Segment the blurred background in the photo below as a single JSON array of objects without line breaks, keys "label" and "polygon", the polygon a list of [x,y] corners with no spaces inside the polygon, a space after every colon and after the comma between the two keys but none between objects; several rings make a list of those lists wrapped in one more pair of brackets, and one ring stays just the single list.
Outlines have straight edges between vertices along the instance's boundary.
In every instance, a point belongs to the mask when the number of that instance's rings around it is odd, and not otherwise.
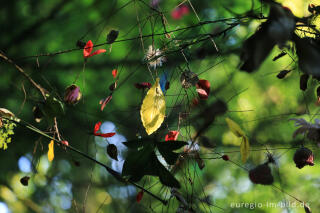
[{"label": "blurred background", "polygon": [[[17,64],[37,82],[62,102],[65,89],[75,82],[80,87],[83,97],[76,106],[65,105],[65,114],[58,119],[60,133],[69,144],[120,172],[126,155],[126,147],[121,143],[146,136],[139,114],[140,106],[146,91],[137,89],[134,85],[140,82],[154,83],[155,78],[167,74],[170,87],[166,92],[166,118],[156,136],[162,141],[169,130],[180,130],[179,140],[189,141],[206,118],[201,112],[218,100],[225,102],[229,110],[223,115],[218,116],[198,142],[200,151],[205,167],[201,170],[194,161],[188,162],[175,176],[182,185],[180,193],[192,205],[195,212],[304,212],[303,207],[287,207],[231,208],[231,203],[294,203],[298,199],[309,203],[312,209],[320,209],[318,194],[320,183],[318,162],[318,145],[306,141],[305,145],[313,151],[315,156],[315,166],[297,169],[292,159],[298,143],[304,137],[292,138],[292,134],[296,128],[290,118],[303,118],[310,122],[317,118],[318,108],[316,94],[317,80],[309,80],[308,91],[302,92],[299,88],[299,73],[294,54],[288,54],[275,62],[271,60],[282,51],[276,46],[257,72],[250,74],[238,71],[242,42],[255,32],[262,20],[250,17],[248,11],[267,16],[269,7],[259,1],[221,0],[184,1],[168,0],[111,0],[105,1],[83,0],[73,1],[67,0],[49,1],[24,0],[3,2],[0,11],[1,32],[0,37],[0,50]],[[17,126],[8,150],[0,150],[0,212],[49,212],[179,212],[179,202],[171,196],[170,189],[161,185],[157,178],[146,177],[139,183],[160,197],[171,200],[166,207],[146,193],[139,204],[135,199],[140,189],[120,183],[106,172],[104,168],[56,145],[54,161],[48,162],[47,155],[49,139],[27,129]],[[49,133],[51,124],[44,120],[37,124],[33,116],[33,107],[41,102],[41,95],[12,65],[0,59],[0,106],[8,109],[21,119]],[[193,107],[192,100],[198,96],[194,87],[185,90],[181,87],[180,76],[186,68],[212,84],[210,98]],[[247,170],[265,162],[268,151],[277,161],[272,167],[276,187],[255,185],[250,182]],[[225,117],[229,117],[240,125],[249,138],[252,150],[246,164],[241,163],[239,139],[232,134],[225,122]],[[320,2],[305,0],[286,0],[281,2],[298,17],[309,16],[308,4]],[[92,40],[93,44],[103,44],[93,50],[104,48],[108,52],[83,60],[83,51],[75,45],[79,40],[86,42]],[[147,66],[146,54],[150,44],[163,53],[167,60],[155,69]],[[101,112],[99,101],[110,95],[109,86],[116,81],[111,74],[113,69],[118,69],[117,86],[111,100]],[[97,121],[102,121],[101,132],[117,132],[116,136],[107,139],[93,136],[92,131]],[[106,153],[107,144],[115,144],[118,149],[118,161],[112,160]],[[106,38],[110,30],[119,30],[119,36],[113,44],[105,44]],[[293,69],[284,79],[278,79],[276,74],[285,69]],[[24,187],[19,180],[25,176],[30,176],[29,185]],[[215,38],[199,41],[209,33],[217,34]],[[225,153],[231,158],[229,162],[218,158]],[[186,6],[185,12],[178,11],[182,4]],[[168,33],[164,33],[164,25]]]}]

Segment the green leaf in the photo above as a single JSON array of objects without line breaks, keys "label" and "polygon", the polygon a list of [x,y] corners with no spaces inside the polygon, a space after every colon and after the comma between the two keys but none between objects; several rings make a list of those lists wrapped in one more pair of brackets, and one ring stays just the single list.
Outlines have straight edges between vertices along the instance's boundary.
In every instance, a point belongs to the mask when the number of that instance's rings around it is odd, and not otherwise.
[{"label": "green leaf", "polygon": [[152,144],[153,146],[153,139],[151,138],[142,138],[144,139],[130,140],[132,141],[122,142],[126,147],[128,147],[130,149],[138,149],[149,144],[150,145]]},{"label": "green leaf", "polygon": [[247,160],[249,156],[249,151],[250,147],[248,138],[245,136],[243,136],[241,141],[240,150],[242,162],[245,163]]},{"label": "green leaf", "polygon": [[171,141],[169,142],[157,142],[156,144],[158,149],[160,153],[168,164],[170,165],[174,165],[176,162],[179,156],[179,154],[172,151],[178,149],[186,145],[187,145],[187,143],[183,141]]},{"label": "green leaf", "polygon": [[180,183],[178,181],[165,167],[158,161],[158,173],[160,181],[163,184],[170,187],[180,188]]},{"label": "green leaf", "polygon": [[129,152],[123,166],[122,173],[123,176],[128,176],[137,177],[141,179],[145,174],[147,170],[147,169],[146,165],[149,164],[150,159],[153,152],[153,148],[150,144],[150,146],[144,146],[144,148],[138,151],[129,151]]},{"label": "green leaf", "polygon": [[183,141],[167,141],[163,142],[158,142],[156,143],[157,147],[165,147],[163,148],[173,151],[171,150],[176,150],[188,144],[187,142]]}]

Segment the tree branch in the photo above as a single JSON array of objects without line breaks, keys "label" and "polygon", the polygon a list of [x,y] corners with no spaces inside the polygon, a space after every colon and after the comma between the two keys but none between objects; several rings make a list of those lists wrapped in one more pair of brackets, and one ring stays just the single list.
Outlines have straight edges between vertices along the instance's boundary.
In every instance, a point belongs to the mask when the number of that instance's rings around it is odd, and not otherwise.
[{"label": "tree branch", "polygon": [[42,86],[38,84],[26,73],[25,72],[22,68],[15,63],[4,54],[3,51],[0,50],[0,57],[9,63],[13,65],[14,65],[15,68],[30,82],[42,95],[45,100],[46,98],[46,93],[48,93]]}]

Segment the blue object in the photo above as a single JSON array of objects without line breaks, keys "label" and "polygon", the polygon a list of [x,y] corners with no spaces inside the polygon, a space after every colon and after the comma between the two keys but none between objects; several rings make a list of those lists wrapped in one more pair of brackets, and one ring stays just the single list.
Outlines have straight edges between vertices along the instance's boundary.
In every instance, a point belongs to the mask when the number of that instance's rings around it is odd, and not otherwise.
[{"label": "blue object", "polygon": [[161,76],[160,79],[160,83],[159,81],[161,89],[164,95],[166,92],[166,84],[168,81],[168,71],[164,71]]}]

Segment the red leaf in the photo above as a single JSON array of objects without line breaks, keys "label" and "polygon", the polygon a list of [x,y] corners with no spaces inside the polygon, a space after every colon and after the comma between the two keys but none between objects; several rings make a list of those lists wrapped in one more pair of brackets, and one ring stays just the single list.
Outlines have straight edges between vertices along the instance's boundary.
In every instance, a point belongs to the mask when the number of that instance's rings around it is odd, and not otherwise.
[{"label": "red leaf", "polygon": [[102,123],[100,122],[99,122],[95,124],[94,130],[94,134],[97,134],[95,133],[99,130]]},{"label": "red leaf", "polygon": [[135,86],[137,89],[146,89],[146,88],[150,89],[152,85],[150,84],[152,83],[146,82],[142,82],[140,83],[136,83]]},{"label": "red leaf", "polygon": [[179,133],[179,131],[169,131],[169,132],[165,137],[165,141],[173,141],[177,140]]},{"label": "red leaf", "polygon": [[88,57],[91,57],[98,54],[106,52],[106,50],[104,49],[100,49],[98,50],[97,50],[90,54]]},{"label": "red leaf", "polygon": [[199,102],[198,98],[194,98],[192,101],[192,106],[194,107],[198,105],[199,103]]},{"label": "red leaf", "polygon": [[116,78],[118,72],[117,69],[113,69],[112,72],[113,78]]},{"label": "red leaf", "polygon": [[183,15],[187,15],[189,12],[189,7],[186,5],[184,4],[180,6],[180,13]]},{"label": "red leaf", "polygon": [[90,53],[92,52],[93,48],[93,44],[91,40],[89,40],[86,44],[83,50],[83,55],[85,58],[90,57]]},{"label": "red leaf", "polygon": [[66,146],[70,146],[69,145],[68,141],[62,141],[60,142]]},{"label": "red leaf", "polygon": [[187,15],[190,11],[189,12],[189,8],[188,6],[183,4],[183,5],[180,6],[174,9],[171,13],[171,15],[173,19],[177,20],[181,19],[184,15]]},{"label": "red leaf", "polygon": [[171,14],[172,18],[176,20],[177,20],[181,19],[182,15],[179,9],[178,8],[176,9],[171,12]]},{"label": "red leaf", "polygon": [[142,200],[144,192],[142,189],[137,195],[136,198],[137,203],[138,203]]},{"label": "red leaf", "polygon": [[97,130],[98,132],[102,124],[103,123],[99,122],[97,124],[96,122],[94,129],[94,133],[92,133],[96,136],[104,137],[105,138],[114,136],[116,133],[97,133]]},{"label": "red leaf", "polygon": [[94,133],[95,136],[104,137],[105,138],[112,137],[117,133],[112,133],[114,132],[110,133]]},{"label": "red leaf", "polygon": [[207,99],[210,93],[210,82],[206,80],[202,79],[200,79],[196,85],[197,91],[200,99]]},{"label": "red leaf", "polygon": [[93,44],[91,40],[89,40],[83,50],[83,54],[84,58],[88,58],[98,54],[106,52],[106,50],[105,49],[101,49],[97,50],[92,53],[91,53],[93,49]]},{"label": "red leaf", "polygon": [[112,97],[112,95],[109,95],[107,98],[100,100],[99,104],[101,104],[101,110],[102,112],[105,107],[106,105],[107,104],[111,101]]}]

